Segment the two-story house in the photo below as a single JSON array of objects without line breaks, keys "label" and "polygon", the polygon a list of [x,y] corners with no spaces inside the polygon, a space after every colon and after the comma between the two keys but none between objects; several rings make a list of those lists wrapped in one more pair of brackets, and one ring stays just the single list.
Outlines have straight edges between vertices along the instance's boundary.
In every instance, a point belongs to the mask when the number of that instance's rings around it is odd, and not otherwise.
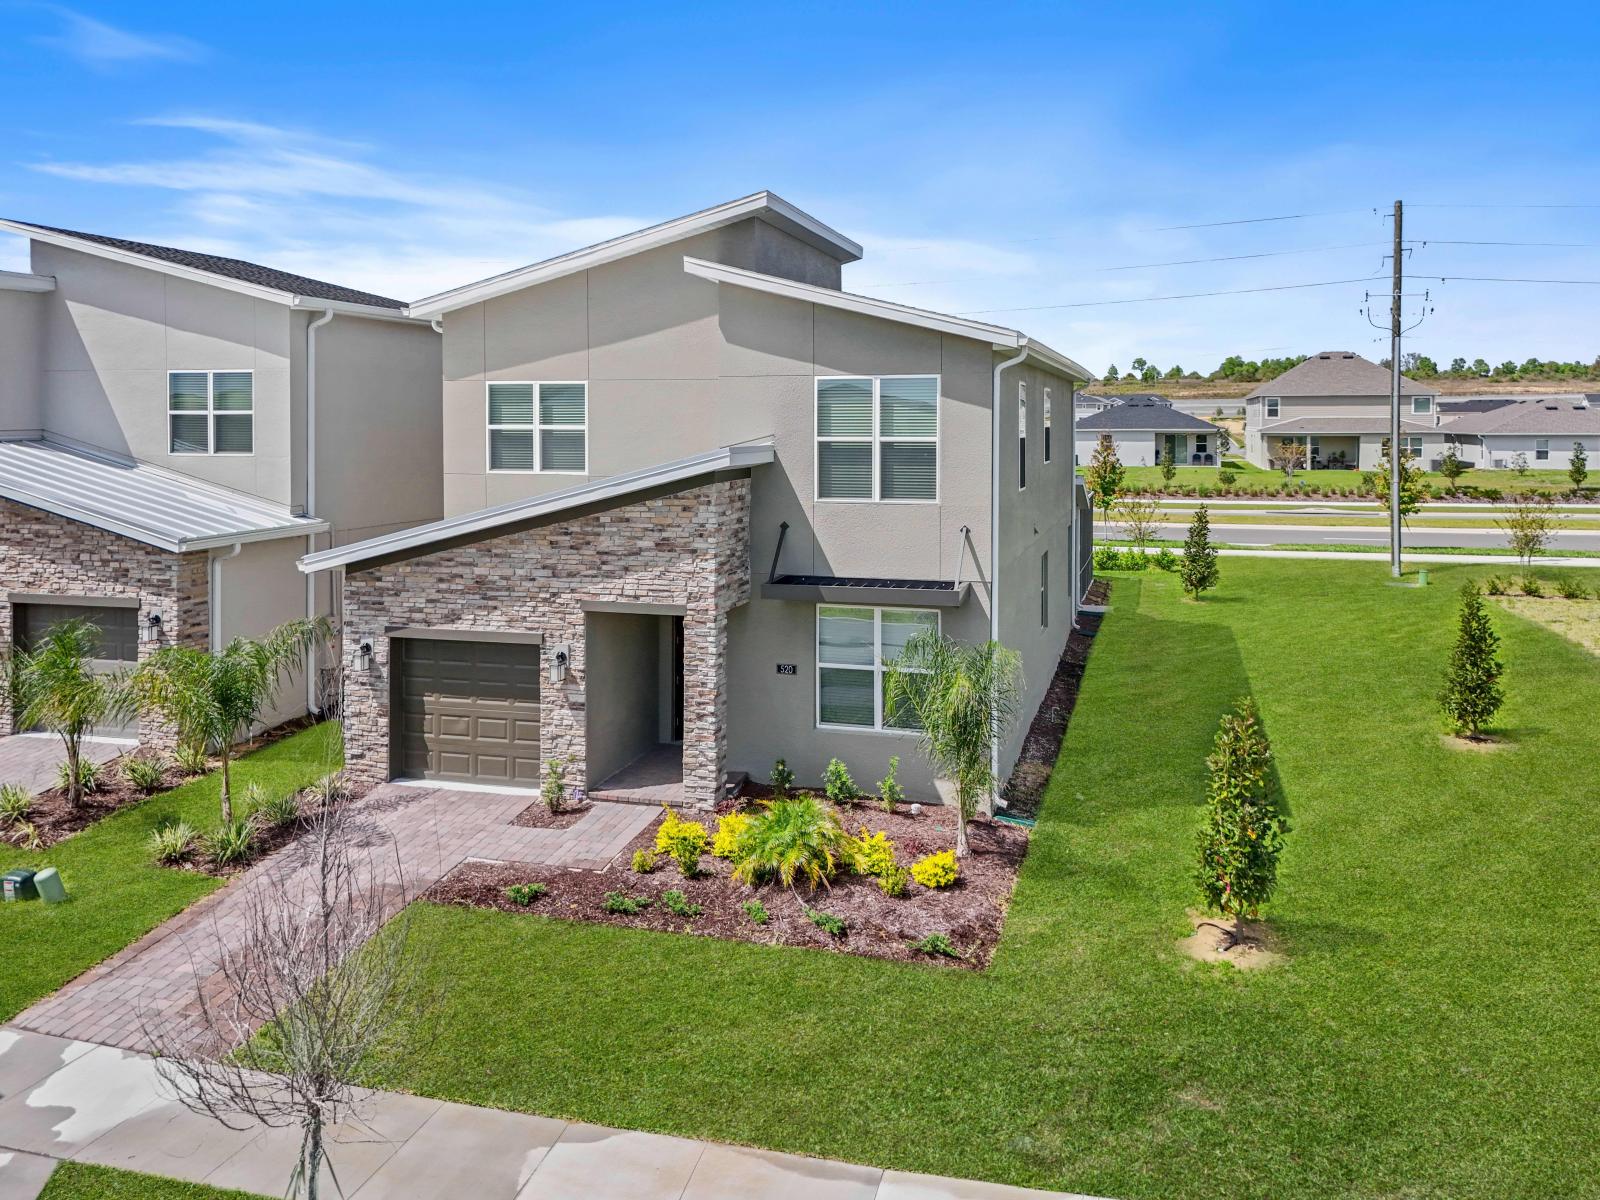
[{"label": "two-story house", "polygon": [[[1391,379],[1389,369],[1351,352],[1332,351],[1316,354],[1274,379],[1256,387],[1245,399],[1245,456],[1251,464],[1267,469],[1278,465],[1280,443],[1287,441],[1301,447],[1305,465],[1315,468],[1376,470],[1391,429]],[[1443,453],[1444,437],[1439,425],[1436,392],[1402,376],[1401,446],[1420,461],[1430,461]]]},{"label": "two-story house", "polygon": [[713,803],[728,778],[742,772],[763,780],[780,757],[806,782],[837,756],[869,787],[896,757],[913,796],[937,798],[911,729],[884,705],[885,665],[919,629],[1011,645],[1027,662],[1026,716],[995,751],[1002,772],[1011,766],[1064,647],[1080,596],[1072,422],[1074,385],[1089,377],[1075,362],[1016,330],[843,292],[840,270],[863,253],[855,242],[770,193],[760,193],[412,303],[407,312],[443,326],[443,520],[306,556],[302,569],[343,579],[346,769],[362,785],[400,777],[474,788],[536,786],[543,767],[559,760],[570,784],[600,795]]},{"label": "two-story house", "polygon": [[[402,302],[228,258],[13,221],[0,226],[30,240],[32,271],[0,276],[0,639],[23,645],[63,618],[88,617],[100,628],[105,665],[124,668],[168,644],[220,647],[233,637],[259,635],[285,619],[336,612],[336,598],[326,581],[308,581],[295,565],[305,553],[433,519],[442,514],[439,393],[440,337],[427,320],[405,315]],[[284,687],[269,721],[320,706],[318,670]],[[133,725],[100,730],[163,743],[163,730]],[[14,714],[0,707],[0,732],[10,732]]]}]

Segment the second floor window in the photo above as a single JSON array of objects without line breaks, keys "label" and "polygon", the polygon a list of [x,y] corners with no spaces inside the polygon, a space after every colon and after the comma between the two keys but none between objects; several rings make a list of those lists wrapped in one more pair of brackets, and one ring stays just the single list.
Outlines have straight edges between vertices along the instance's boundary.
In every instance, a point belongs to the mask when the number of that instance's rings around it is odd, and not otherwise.
[{"label": "second floor window", "polygon": [[850,500],[902,502],[937,501],[939,380],[937,376],[887,376],[883,377],[819,377],[816,382],[816,498],[820,500]]},{"label": "second floor window", "polygon": [[1027,410],[1026,383],[1019,383],[1018,400],[1019,468],[1019,491],[1027,487]]},{"label": "second floor window", "polygon": [[582,474],[587,472],[587,423],[586,382],[492,382],[488,384],[488,467],[492,471]]},{"label": "second floor window", "polygon": [[1420,395],[1411,397],[1411,411],[1413,415],[1424,415],[1431,414],[1433,409],[1433,397],[1424,395]]},{"label": "second floor window", "polygon": [[1043,441],[1042,445],[1043,461],[1048,464],[1051,460],[1051,450],[1052,395],[1049,388],[1045,388],[1043,392],[1043,406],[1042,410],[1043,426]]},{"label": "second floor window", "polygon": [[169,453],[176,455],[247,455],[253,453],[253,373],[249,371],[169,371],[168,423],[169,427]]},{"label": "second floor window", "polygon": [[1274,397],[1264,398],[1264,412],[1266,418],[1278,418],[1280,406],[1279,398]]}]

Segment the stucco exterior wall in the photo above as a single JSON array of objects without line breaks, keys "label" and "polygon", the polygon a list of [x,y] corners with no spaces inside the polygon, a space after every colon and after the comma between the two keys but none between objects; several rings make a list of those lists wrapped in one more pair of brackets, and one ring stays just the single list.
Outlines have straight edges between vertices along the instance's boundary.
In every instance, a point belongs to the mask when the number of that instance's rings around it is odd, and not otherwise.
[{"label": "stucco exterior wall", "polygon": [[[213,570],[220,583],[214,632],[217,648],[237,637],[259,638],[285,622],[306,617],[304,576],[296,569],[296,559],[306,551],[304,539],[291,538],[243,544],[237,556],[224,558],[228,550],[210,552],[220,559]],[[259,727],[264,729],[307,712],[304,672],[294,671],[280,685],[274,702],[265,710]]]},{"label": "stucco exterior wall", "polygon": [[633,613],[588,612],[585,636],[586,664],[586,783],[591,789],[661,741],[659,725],[661,702],[659,616]]},{"label": "stucco exterior wall", "polygon": [[46,294],[0,288],[0,436],[8,437],[36,435],[41,427],[41,366]]},{"label": "stucco exterior wall", "polygon": [[[1126,466],[1156,466],[1156,451],[1158,435],[1149,431],[1105,431],[1111,433],[1113,445],[1119,460]],[[1101,431],[1085,430],[1077,434],[1076,451],[1079,466],[1088,466],[1099,444]]]}]

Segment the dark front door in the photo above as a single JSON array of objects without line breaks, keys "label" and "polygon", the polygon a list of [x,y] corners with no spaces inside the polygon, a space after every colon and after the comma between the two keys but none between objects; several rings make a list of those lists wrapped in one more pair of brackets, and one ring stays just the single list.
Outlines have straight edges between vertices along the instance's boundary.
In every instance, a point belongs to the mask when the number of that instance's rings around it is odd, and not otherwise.
[{"label": "dark front door", "polygon": [[[132,668],[138,660],[138,613],[136,608],[84,605],[63,603],[18,603],[13,606],[13,636],[15,645],[21,649],[33,649],[51,628],[68,620],[84,619],[94,625],[99,633],[99,644],[93,665],[96,671],[106,673]],[[92,730],[94,735],[110,737],[134,736],[137,728],[137,717],[130,717],[124,720],[103,723]]]},{"label": "dark front door", "polygon": [[676,615],[672,620],[672,706],[671,723],[672,740],[681,742],[684,735],[684,618]]},{"label": "dark front door", "polygon": [[397,638],[397,694],[392,717],[393,766],[398,777],[536,787],[540,771],[540,647],[528,644]]}]

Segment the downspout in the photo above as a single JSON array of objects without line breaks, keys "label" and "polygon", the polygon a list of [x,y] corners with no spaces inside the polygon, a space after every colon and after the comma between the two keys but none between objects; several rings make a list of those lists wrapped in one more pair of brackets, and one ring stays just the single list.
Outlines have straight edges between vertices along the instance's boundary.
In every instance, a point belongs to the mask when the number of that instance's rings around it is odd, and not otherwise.
[{"label": "downspout", "polygon": [[[1000,523],[1001,405],[1001,375],[1003,371],[1022,362],[1028,355],[1026,339],[1016,355],[995,365],[993,372],[992,407],[991,494],[989,596],[990,618],[990,640],[998,643],[1000,632],[998,597],[998,576],[1000,541]],[[994,782],[990,802],[990,812],[994,809],[1000,788],[999,771],[999,730],[993,727],[990,740],[991,775]]]},{"label": "downspout", "polygon": [[[335,312],[330,307],[307,326],[306,353],[306,445],[305,516],[316,516],[316,336],[318,329],[332,321]],[[317,706],[316,683],[316,650],[308,649],[304,668],[306,705],[308,713],[316,714]],[[316,619],[316,575],[308,574],[306,580],[306,620]],[[316,534],[307,534],[307,553],[313,553],[317,550]]]},{"label": "downspout", "polygon": [[223,649],[222,632],[222,563],[239,555],[242,549],[242,543],[236,541],[226,553],[214,553],[210,560],[209,600],[210,620],[210,639],[212,654],[218,653]]}]

